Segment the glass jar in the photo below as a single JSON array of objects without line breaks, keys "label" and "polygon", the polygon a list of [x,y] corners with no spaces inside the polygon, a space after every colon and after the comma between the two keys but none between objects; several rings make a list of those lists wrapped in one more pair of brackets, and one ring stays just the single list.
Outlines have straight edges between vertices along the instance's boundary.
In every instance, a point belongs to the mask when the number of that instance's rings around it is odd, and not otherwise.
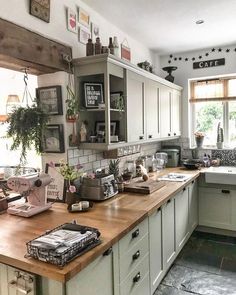
[{"label": "glass jar", "polygon": [[152,155],[149,155],[146,157],[146,161],[145,166],[147,167],[145,167],[147,170],[147,172],[153,172],[153,156]]},{"label": "glass jar", "polygon": [[124,166],[126,172],[130,172],[132,173],[132,177],[135,177],[136,175],[136,164],[134,160],[127,160],[125,164],[125,168]]}]

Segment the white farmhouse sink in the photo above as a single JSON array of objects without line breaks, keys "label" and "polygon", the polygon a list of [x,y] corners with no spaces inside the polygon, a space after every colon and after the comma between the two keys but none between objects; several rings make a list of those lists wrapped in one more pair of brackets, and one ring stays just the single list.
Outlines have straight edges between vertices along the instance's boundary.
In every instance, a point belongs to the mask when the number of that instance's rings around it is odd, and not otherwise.
[{"label": "white farmhouse sink", "polygon": [[217,167],[209,167],[205,173],[205,179],[206,183],[212,183],[225,184],[236,185],[236,167],[228,166],[221,166]]}]

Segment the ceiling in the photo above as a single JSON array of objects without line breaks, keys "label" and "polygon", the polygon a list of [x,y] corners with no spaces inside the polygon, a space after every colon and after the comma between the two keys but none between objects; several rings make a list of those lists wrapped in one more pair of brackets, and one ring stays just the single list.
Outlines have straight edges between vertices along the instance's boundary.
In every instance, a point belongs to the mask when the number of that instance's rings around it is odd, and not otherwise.
[{"label": "ceiling", "polygon": [[[236,0],[120,0],[84,0],[82,1],[91,7],[108,20],[135,39],[142,42],[152,50],[162,55],[173,53],[196,50],[216,46],[222,46],[236,43],[236,35],[235,31],[236,25]],[[200,25],[196,25],[195,22],[202,18],[205,22]]]}]

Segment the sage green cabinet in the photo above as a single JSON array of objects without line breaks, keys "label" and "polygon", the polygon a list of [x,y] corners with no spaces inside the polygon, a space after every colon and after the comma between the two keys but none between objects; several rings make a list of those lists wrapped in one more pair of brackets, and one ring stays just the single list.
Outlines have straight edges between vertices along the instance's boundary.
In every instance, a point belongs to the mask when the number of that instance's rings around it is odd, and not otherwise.
[{"label": "sage green cabinet", "polygon": [[145,90],[145,106],[146,138],[149,140],[160,138],[160,92],[161,84],[155,81],[146,79]]},{"label": "sage green cabinet", "polygon": [[156,289],[161,281],[164,275],[163,254],[162,256],[163,251],[162,238],[162,212],[161,208],[159,208],[150,216],[149,217],[149,240],[150,262],[150,284],[151,294],[153,294]]},{"label": "sage green cabinet", "polygon": [[197,226],[198,224],[198,183],[197,179],[194,179],[188,187],[189,201],[189,228],[190,236],[191,234]]},{"label": "sage green cabinet", "polygon": [[143,76],[131,71],[127,70],[127,138],[128,142],[135,142],[139,141],[141,142],[145,140],[145,130],[144,113],[145,111],[144,107],[145,83],[145,79]]},{"label": "sage green cabinet", "polygon": [[162,207],[162,234],[163,232],[162,239],[163,259],[163,265],[164,269],[168,269],[169,267],[173,262],[175,258],[176,252],[175,230],[175,202],[174,198],[172,198],[167,201]]},{"label": "sage green cabinet", "polygon": [[176,249],[178,253],[182,248],[187,240],[189,236],[189,196],[188,191],[189,193],[188,187],[186,187],[175,196],[175,227],[176,245]]}]

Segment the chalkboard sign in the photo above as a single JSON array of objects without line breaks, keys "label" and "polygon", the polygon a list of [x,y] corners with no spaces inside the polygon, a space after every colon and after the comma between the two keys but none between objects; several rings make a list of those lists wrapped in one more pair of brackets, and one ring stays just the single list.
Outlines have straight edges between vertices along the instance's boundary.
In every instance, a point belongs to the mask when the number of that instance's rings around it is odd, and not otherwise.
[{"label": "chalkboard sign", "polygon": [[84,84],[85,104],[86,108],[97,108],[104,107],[103,90],[103,84],[101,83],[84,83]]}]

